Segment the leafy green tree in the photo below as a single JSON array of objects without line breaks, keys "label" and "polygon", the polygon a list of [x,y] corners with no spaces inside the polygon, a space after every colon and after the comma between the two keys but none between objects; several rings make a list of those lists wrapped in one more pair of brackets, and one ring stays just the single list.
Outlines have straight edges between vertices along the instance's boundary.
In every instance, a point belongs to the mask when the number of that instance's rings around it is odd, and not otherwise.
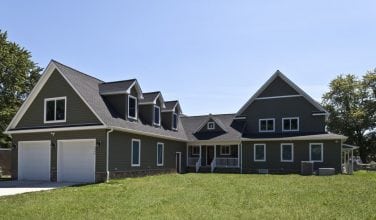
[{"label": "leafy green tree", "polygon": [[16,43],[7,40],[7,32],[2,32],[0,29],[0,145],[4,147],[9,146],[10,137],[2,133],[6,128],[22,103],[26,98],[38,80],[39,79],[42,68],[38,67],[31,59],[31,53]]},{"label": "leafy green tree", "polygon": [[355,76],[350,74],[346,75],[341,75],[331,81],[329,91],[323,95],[323,104],[330,114],[327,124],[328,130],[332,132],[342,134],[348,137],[347,143],[360,146],[359,153],[363,161],[368,161],[374,158],[375,151],[370,144],[370,140],[373,136],[367,135],[374,131],[376,127],[376,69],[372,71],[369,71],[360,79]]}]

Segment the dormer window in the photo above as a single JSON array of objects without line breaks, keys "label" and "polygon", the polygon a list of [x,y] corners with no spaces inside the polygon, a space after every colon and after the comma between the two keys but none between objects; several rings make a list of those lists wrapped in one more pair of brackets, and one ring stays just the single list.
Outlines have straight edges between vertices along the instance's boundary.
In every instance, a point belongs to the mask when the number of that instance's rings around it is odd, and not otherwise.
[{"label": "dormer window", "polygon": [[215,128],[215,123],[213,122],[208,122],[207,127],[208,130],[214,130]]},{"label": "dormer window", "polygon": [[44,123],[53,123],[66,122],[66,97],[58,97],[56,98],[48,98],[44,100]]},{"label": "dormer window", "polygon": [[154,107],[154,125],[160,126],[160,107],[156,105]]},{"label": "dormer window", "polygon": [[177,113],[173,113],[172,128],[172,129],[177,130],[178,118],[178,117]]},{"label": "dormer window", "polygon": [[128,118],[132,119],[137,120],[137,98],[133,96],[129,95],[128,98]]},{"label": "dormer window", "polygon": [[273,118],[269,119],[260,119],[259,122],[259,132],[274,132],[275,130],[275,119]]}]

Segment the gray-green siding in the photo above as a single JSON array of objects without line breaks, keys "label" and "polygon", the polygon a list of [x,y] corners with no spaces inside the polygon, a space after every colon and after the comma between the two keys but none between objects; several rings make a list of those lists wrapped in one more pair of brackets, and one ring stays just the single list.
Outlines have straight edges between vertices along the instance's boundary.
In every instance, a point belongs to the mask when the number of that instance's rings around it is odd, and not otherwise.
[{"label": "gray-green siding", "polygon": [[[23,128],[45,126],[51,126],[58,125],[64,126],[84,124],[99,124],[100,122],[97,118],[71,87],[68,83],[60,74],[56,69],[51,75],[44,86],[40,91],[15,128]],[[62,123],[52,123],[44,124],[44,98],[63,97],[61,96],[66,96],[66,122]]]},{"label": "gray-green siding", "polygon": [[[315,162],[315,170],[321,167],[330,168],[335,168],[337,172],[341,172],[341,140],[326,140],[320,141],[317,140],[313,141],[286,141],[282,142],[278,141],[258,142],[243,142],[242,146],[243,173],[258,172],[258,169],[269,169],[269,172],[285,172],[289,173],[294,172],[300,172],[301,166],[301,161],[309,161],[309,143],[323,143],[323,162]],[[280,147],[281,143],[294,143],[294,162],[281,162],[281,154]],[[254,143],[266,144],[266,162],[258,162],[254,161]]]},{"label": "gray-green siding", "polygon": [[[185,168],[186,148],[186,142],[181,142],[151,137],[116,131],[110,133],[110,172],[125,172],[141,170],[152,170],[175,169],[176,152],[182,152],[182,170],[186,169]],[[139,139],[141,142],[141,152],[140,167],[131,167],[131,143],[132,139]],[[164,143],[164,166],[157,166],[157,143],[159,142]]]}]

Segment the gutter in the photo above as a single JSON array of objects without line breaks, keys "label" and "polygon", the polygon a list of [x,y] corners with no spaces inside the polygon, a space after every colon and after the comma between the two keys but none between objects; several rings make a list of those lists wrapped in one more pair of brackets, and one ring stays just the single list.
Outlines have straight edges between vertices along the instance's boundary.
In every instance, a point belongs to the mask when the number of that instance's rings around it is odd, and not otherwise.
[{"label": "gutter", "polygon": [[109,142],[110,144],[109,138],[109,134],[115,130],[112,127],[108,132],[107,130],[106,137],[106,182],[109,182],[110,177],[109,166]]}]

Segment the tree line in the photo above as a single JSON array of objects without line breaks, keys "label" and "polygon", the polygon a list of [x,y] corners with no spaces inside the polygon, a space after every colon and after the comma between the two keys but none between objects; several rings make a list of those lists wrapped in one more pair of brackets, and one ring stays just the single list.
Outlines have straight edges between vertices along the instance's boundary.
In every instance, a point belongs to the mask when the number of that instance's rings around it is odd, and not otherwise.
[{"label": "tree line", "polygon": [[[361,147],[356,153],[360,156],[364,162],[376,161],[376,69],[367,72],[360,78],[353,74],[340,75],[330,82],[328,91],[322,96],[322,104],[330,114],[327,121],[327,131],[344,135],[348,137],[346,143]],[[0,147],[11,147],[11,138],[3,133],[9,123],[38,80],[43,69],[33,62],[31,54],[28,50],[18,44],[7,39],[7,32],[0,30]]]}]

